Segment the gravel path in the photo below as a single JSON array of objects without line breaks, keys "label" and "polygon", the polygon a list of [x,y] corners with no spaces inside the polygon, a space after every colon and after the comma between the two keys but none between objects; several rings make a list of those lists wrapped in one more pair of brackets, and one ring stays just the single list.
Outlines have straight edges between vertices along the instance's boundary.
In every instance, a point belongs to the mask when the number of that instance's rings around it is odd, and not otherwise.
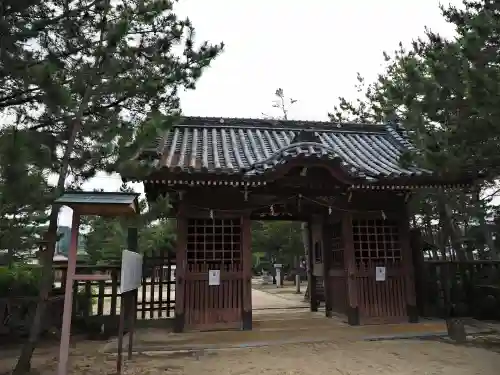
[{"label": "gravel path", "polygon": [[296,307],[301,305],[301,303],[297,301],[280,297],[279,295],[275,295],[256,289],[252,289],[252,307],[254,310],[270,308],[279,308]]},{"label": "gravel path", "polygon": [[[418,374],[447,375],[498,375],[500,366],[500,354],[480,348],[469,348],[431,341],[388,341],[378,342],[323,343],[287,345],[255,349],[237,349],[204,353],[168,355],[164,353],[146,354],[137,355],[125,364],[124,375],[155,374],[192,375],[262,375],[351,375],[395,374],[402,375]],[[95,353],[95,344],[84,342],[72,350],[70,374],[98,375],[115,373],[115,357]],[[53,375],[56,367],[55,353],[46,353],[46,360],[44,365],[39,356],[36,361],[38,375]],[[0,360],[0,372],[8,370],[6,360]]]},{"label": "gravel path", "polygon": [[500,363],[500,355],[483,349],[459,347],[436,342],[408,341],[388,342],[360,342],[345,344],[335,344],[331,343],[290,345],[265,349],[239,350],[225,352],[186,361],[176,361],[172,366],[180,366],[175,373],[189,375],[202,374],[246,374],[251,375],[256,374],[333,375],[395,374],[404,375],[411,374],[488,375],[498,374]]}]

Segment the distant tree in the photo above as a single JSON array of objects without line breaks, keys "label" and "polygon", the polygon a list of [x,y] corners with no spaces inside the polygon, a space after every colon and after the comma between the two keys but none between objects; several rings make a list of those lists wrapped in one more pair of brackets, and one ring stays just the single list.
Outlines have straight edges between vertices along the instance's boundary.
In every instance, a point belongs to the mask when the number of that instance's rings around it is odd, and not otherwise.
[{"label": "distant tree", "polygon": [[[138,228],[138,251],[143,254],[150,255],[157,253],[161,249],[168,251],[173,250],[175,236],[173,220],[165,218],[165,214],[169,208],[167,199],[161,199],[148,205],[145,200],[140,199],[139,204],[141,212],[139,216],[133,221],[119,218],[100,217],[96,216],[88,218],[87,225],[89,231],[85,235],[86,251],[89,262],[93,264],[116,262],[120,260],[122,251],[127,249],[127,234],[129,225]],[[131,188],[124,183],[119,191],[126,192],[134,192]]]},{"label": "distant tree", "polygon": [[[304,252],[305,245],[302,241],[301,231],[305,231],[308,229],[299,223],[287,221],[259,221],[254,223],[252,230],[253,236],[252,246],[254,251],[259,252],[265,252],[269,261],[272,259],[293,265],[296,261]],[[263,116],[278,120],[288,120],[290,108],[297,102],[297,100],[286,96],[282,88],[277,88],[274,94],[275,98],[271,106],[276,109],[281,113],[277,116],[270,116],[263,112]]]},{"label": "distant tree", "polygon": [[300,222],[278,221],[258,221],[253,225],[252,252],[263,252],[267,254],[267,261],[273,260],[277,263],[283,263],[293,266],[296,259],[303,255],[304,250],[302,242]]},{"label": "distant tree", "polygon": [[275,118],[279,119],[288,120],[288,116],[290,107],[298,101],[291,98],[286,97],[282,88],[278,88],[275,92],[275,99],[273,102],[272,107],[278,109],[281,114],[276,117],[272,116],[265,114],[267,113],[262,113],[263,116],[267,118]]}]

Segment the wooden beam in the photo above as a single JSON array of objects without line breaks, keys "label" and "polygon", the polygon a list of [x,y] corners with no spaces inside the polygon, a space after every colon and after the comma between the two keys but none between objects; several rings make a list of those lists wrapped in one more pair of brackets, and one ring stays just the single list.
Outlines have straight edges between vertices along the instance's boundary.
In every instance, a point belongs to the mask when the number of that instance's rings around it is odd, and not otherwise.
[{"label": "wooden beam", "polygon": [[177,218],[177,230],[176,253],[176,296],[174,324],[174,332],[181,332],[184,330],[185,316],[184,306],[185,290],[186,256],[187,246],[187,218],[181,205]]},{"label": "wooden beam", "polygon": [[332,248],[332,224],[328,220],[324,220],[322,224],[322,236],[323,258],[323,264],[324,268],[323,273],[324,282],[325,304],[325,313],[326,317],[331,317],[333,310],[333,298],[332,281],[330,277],[330,273],[332,268],[333,255]]},{"label": "wooden beam", "polygon": [[342,217],[342,238],[344,245],[344,257],[345,267],[347,270],[347,311],[348,323],[351,325],[360,325],[360,314],[357,296],[357,288],[356,269],[354,248],[353,243],[352,220],[352,214],[346,212]]},{"label": "wooden beam", "polygon": [[242,301],[243,299],[242,318],[242,326],[243,330],[252,330],[252,260],[251,237],[251,221],[248,215],[241,218],[242,230],[243,274]]},{"label": "wooden beam", "polygon": [[75,274],[73,278],[73,280],[82,281],[104,281],[111,280],[111,276],[106,274]]},{"label": "wooden beam", "polygon": [[313,271],[315,262],[315,253],[313,235],[312,229],[313,223],[312,218],[308,223],[307,227],[308,231],[309,248],[308,255],[308,266],[309,286],[308,284],[309,289],[309,293],[310,311],[314,312],[318,311],[318,304],[317,281],[317,277],[315,276]]}]

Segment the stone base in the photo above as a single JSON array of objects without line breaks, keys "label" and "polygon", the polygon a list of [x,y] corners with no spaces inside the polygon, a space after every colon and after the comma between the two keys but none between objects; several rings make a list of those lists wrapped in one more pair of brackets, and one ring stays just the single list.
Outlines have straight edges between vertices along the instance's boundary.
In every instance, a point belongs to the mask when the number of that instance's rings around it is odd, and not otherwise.
[{"label": "stone base", "polygon": [[458,318],[449,318],[446,322],[448,335],[452,340],[458,343],[465,343],[467,339],[466,334],[465,326],[463,320]]}]

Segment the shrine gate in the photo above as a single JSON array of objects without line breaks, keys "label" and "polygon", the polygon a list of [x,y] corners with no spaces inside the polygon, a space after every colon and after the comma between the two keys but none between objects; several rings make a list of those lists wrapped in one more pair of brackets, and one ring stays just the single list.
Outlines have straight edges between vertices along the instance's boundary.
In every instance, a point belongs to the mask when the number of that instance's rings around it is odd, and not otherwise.
[{"label": "shrine gate", "polygon": [[[343,314],[351,325],[417,321],[412,260],[409,242],[409,227],[406,206],[413,190],[424,187],[457,186],[471,183],[470,178],[444,177],[413,165],[402,166],[399,159],[403,153],[415,151],[402,128],[395,124],[373,125],[314,122],[186,117],[159,139],[158,146],[144,151],[141,157],[155,164],[155,171],[142,180],[149,201],[167,193],[173,206],[170,215],[177,219],[176,286],[175,330],[252,329],[251,270],[252,266],[250,220],[274,219],[307,221],[309,229],[311,310],[317,310],[317,281],[323,279],[326,315]],[[219,279],[215,285],[210,285],[209,272],[214,270]]]}]

